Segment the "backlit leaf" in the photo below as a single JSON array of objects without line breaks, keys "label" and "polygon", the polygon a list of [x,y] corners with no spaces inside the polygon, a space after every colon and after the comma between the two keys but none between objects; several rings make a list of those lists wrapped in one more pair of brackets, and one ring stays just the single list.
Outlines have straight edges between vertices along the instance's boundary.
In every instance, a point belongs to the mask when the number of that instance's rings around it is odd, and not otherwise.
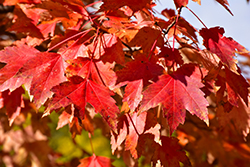
[{"label": "backlit leaf", "polygon": [[39,53],[35,55],[37,56],[27,61],[19,71],[17,75],[17,77],[29,78],[33,78],[32,79],[30,90],[30,94],[34,96],[34,101],[37,107],[39,108],[47,99],[47,98],[52,96],[52,92],[50,90],[52,87],[66,80],[64,76],[64,69],[63,60],[60,54],[52,53],[45,52],[43,53]]},{"label": "backlit leaf", "polygon": [[110,96],[114,94],[113,93],[105,87],[101,85],[99,85],[90,80],[84,79],[80,77],[75,76],[75,77],[70,78],[70,81],[67,81],[60,84],[52,88],[52,91],[55,93],[53,97],[51,102],[46,110],[46,111],[51,110],[62,107],[65,107],[70,104],[74,104],[79,107],[80,111],[80,114],[81,118],[84,118],[85,108],[87,104],[88,103],[89,103],[95,108],[95,112],[101,114],[104,119],[108,122],[110,126],[114,129],[116,128],[116,124],[115,119],[117,114],[119,110],[117,106],[115,104],[115,100]]},{"label": "backlit leaf", "polygon": [[26,82],[27,84],[27,79],[25,82],[25,79],[18,77],[15,76],[25,63],[30,59],[34,58],[37,53],[39,53],[39,51],[32,47],[30,47],[26,45],[19,45],[21,46],[8,47],[1,51],[0,54],[0,62],[8,63],[4,67],[0,69],[0,90],[3,91],[7,89],[9,89],[12,91],[20,86]]},{"label": "backlit leaf", "polygon": [[199,89],[204,86],[197,77],[193,74],[189,76],[185,75],[182,71],[188,71],[184,69],[190,67],[184,66],[176,72],[171,75],[162,75],[157,82],[149,86],[143,93],[143,98],[140,110],[145,111],[151,108],[155,107],[161,103],[163,104],[163,108],[164,114],[167,118],[170,127],[170,131],[173,132],[181,122],[183,124],[185,119],[186,111],[187,110],[192,114],[194,114],[202,120],[208,125],[208,113],[207,109],[208,103],[204,97],[204,93]]},{"label": "backlit leaf", "polygon": [[236,73],[237,73],[237,68],[236,64],[237,60],[234,59],[235,53],[242,53],[242,54],[246,52],[246,49],[238,43],[231,38],[230,38],[223,36],[224,32],[224,29],[220,27],[215,27],[208,29],[204,28],[200,30],[200,33],[204,40],[203,40],[205,47],[213,53],[214,53],[220,58],[222,63],[227,66],[230,70]]}]

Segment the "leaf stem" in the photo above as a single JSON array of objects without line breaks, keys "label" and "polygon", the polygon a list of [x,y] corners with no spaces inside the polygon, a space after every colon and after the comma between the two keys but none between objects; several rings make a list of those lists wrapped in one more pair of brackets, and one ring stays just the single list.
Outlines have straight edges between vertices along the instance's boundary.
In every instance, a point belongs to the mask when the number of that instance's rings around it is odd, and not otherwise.
[{"label": "leaf stem", "polygon": [[187,9],[200,21],[204,27],[208,29],[206,25],[204,23],[192,10],[186,6]]},{"label": "leaf stem", "polygon": [[[161,34],[161,32],[157,37],[152,46],[149,54],[149,62],[150,60],[152,55],[153,49],[154,49],[158,39],[159,39],[159,38]],[[167,27],[166,31],[160,30],[164,32],[164,34],[167,34],[172,26],[176,23],[176,20],[175,20]],[[162,28],[164,29],[165,28],[167,24],[164,24],[166,25]]]},{"label": "leaf stem", "polygon": [[177,16],[175,20],[176,20],[176,23],[174,28],[173,41],[173,45],[172,50],[174,54],[175,39],[175,35],[177,27],[178,20],[180,16],[182,8],[183,7],[181,7],[178,12]]},{"label": "leaf stem", "polygon": [[97,71],[99,77],[102,82],[102,83],[106,88],[106,85],[102,77],[101,76],[100,71],[97,66],[95,62],[93,62]]},{"label": "leaf stem", "polygon": [[137,130],[137,129],[129,113],[127,113],[128,116],[134,128],[136,133],[137,133],[138,137],[140,135],[138,131]]},{"label": "leaf stem", "polygon": [[[97,47],[98,41],[99,28],[98,27],[96,34],[96,36],[93,42],[94,44],[94,48],[92,53],[90,54],[92,54],[90,58],[91,60],[91,64],[93,62],[94,54]],[[91,69],[92,65],[90,65],[89,68],[88,73],[86,78],[89,79],[89,76],[91,72]]]},{"label": "leaf stem", "polygon": [[[69,37],[70,38],[67,38],[60,42],[55,45],[47,50],[47,52],[48,52],[59,46],[68,41],[83,34],[88,32],[84,31],[81,31],[83,32],[80,32],[74,35]],[[87,31],[89,31],[88,29]]]},{"label": "leaf stem", "polygon": [[92,152],[94,155],[94,150],[92,140],[91,133],[88,132],[88,134],[90,142]]}]

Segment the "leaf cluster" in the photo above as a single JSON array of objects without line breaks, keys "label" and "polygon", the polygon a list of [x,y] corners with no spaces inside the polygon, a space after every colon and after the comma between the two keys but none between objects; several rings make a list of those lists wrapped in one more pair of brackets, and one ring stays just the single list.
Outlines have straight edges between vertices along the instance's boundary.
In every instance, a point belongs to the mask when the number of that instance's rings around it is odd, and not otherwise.
[{"label": "leaf cluster", "polygon": [[[1,16],[1,21],[0,25],[9,38],[1,44],[0,59],[1,64],[0,73],[0,107],[1,111],[0,130],[3,139],[0,138],[0,156],[4,158],[0,163],[22,166],[76,166],[80,167],[95,166],[112,166],[116,164],[131,166],[161,165],[174,167],[187,166],[248,166],[250,154],[249,131],[250,126],[249,93],[249,87],[248,78],[244,78],[240,67],[249,66],[250,54],[244,47],[230,37],[224,36],[224,30],[221,26],[208,28],[192,10],[188,8],[189,0],[174,0],[177,9],[166,9],[161,12],[164,19],[156,17],[154,9],[155,3],[150,0],[129,0],[125,1],[113,0],[94,1],[70,0],[23,0],[9,1],[5,0],[3,6],[12,5],[9,11]],[[205,26],[198,30],[182,17],[182,10],[189,10]],[[110,153],[103,155],[100,151],[96,151],[95,142],[96,133],[101,139],[110,141],[111,147],[106,148]],[[70,143],[69,151],[60,148],[60,144],[55,142],[58,137],[63,144]],[[224,0],[216,0],[231,14],[228,2]],[[245,57],[246,61],[237,63],[236,54]],[[44,128],[36,122],[45,121]],[[89,141],[89,148],[83,146],[85,141]],[[8,125],[3,124],[7,119],[4,114],[8,115]],[[74,154],[70,155],[72,149],[78,150]],[[198,36],[203,39],[202,45],[198,40]],[[69,130],[61,131],[68,124]],[[19,136],[19,140],[14,140],[12,136]],[[23,161],[16,157],[25,157]]]}]

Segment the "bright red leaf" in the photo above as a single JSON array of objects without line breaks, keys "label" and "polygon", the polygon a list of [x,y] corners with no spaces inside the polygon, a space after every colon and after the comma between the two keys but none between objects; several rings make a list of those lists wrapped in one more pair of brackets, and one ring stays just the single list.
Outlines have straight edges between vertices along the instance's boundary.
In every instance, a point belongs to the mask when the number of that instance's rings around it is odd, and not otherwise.
[{"label": "bright red leaf", "polygon": [[116,115],[119,111],[118,107],[115,104],[115,100],[111,97],[113,94],[110,90],[105,87],[101,85],[99,85],[92,81],[87,79],[83,79],[80,77],[75,76],[75,77],[70,78],[70,81],[64,82],[52,88],[52,91],[55,93],[46,111],[47,112],[51,110],[56,109],[61,107],[65,107],[72,103],[79,107],[80,111],[80,114],[81,118],[84,118],[85,108],[88,102],[89,103],[95,108],[95,113],[100,113],[103,117],[115,131],[116,127],[116,123],[115,121]]},{"label": "bright red leaf", "polygon": [[102,61],[104,62],[108,62],[113,63],[114,61],[119,64],[124,64],[125,60],[124,58],[124,54],[121,40],[116,36],[112,34],[108,34],[103,35],[103,45],[104,53],[101,58]]},{"label": "bright red leaf", "polygon": [[30,90],[30,94],[34,96],[34,102],[37,108],[39,108],[47,99],[47,98],[52,96],[52,92],[50,90],[52,87],[66,80],[64,76],[64,69],[63,60],[60,54],[53,53],[43,52],[45,53],[40,53],[36,54],[36,57],[32,58],[26,62],[23,66],[19,71],[17,75],[17,77],[29,78],[33,78],[32,79]]},{"label": "bright red leaf", "polygon": [[80,164],[76,167],[113,167],[112,162],[113,161],[109,158],[100,156],[96,156],[94,153],[91,157],[84,158],[80,160]]},{"label": "bright red leaf", "polygon": [[144,55],[138,54],[140,55],[136,55],[135,60],[127,63],[125,67],[117,72],[117,83],[123,82],[126,81],[131,81],[143,79],[143,86],[145,86],[149,84],[149,80],[153,80],[153,81],[157,80],[158,76],[161,74],[162,74],[163,69],[160,65],[156,64],[156,62],[153,58],[149,61],[147,57]]},{"label": "bright red leaf", "polygon": [[86,78],[89,72],[92,80],[98,84],[103,85],[110,87],[112,87],[114,86],[116,81],[116,77],[115,73],[112,69],[112,64],[107,63],[105,64],[101,61],[92,60],[88,58],[86,58],[78,57],[78,58],[67,62],[71,64],[67,67],[67,73],[68,73],[73,76],[74,75],[78,75],[84,78]]},{"label": "bright red leaf", "polygon": [[161,103],[163,104],[164,115],[167,117],[169,123],[171,134],[175,130],[180,123],[184,123],[186,112],[187,109],[191,114],[194,114],[202,120],[208,125],[209,124],[208,119],[208,113],[207,109],[208,103],[204,97],[204,93],[199,89],[204,86],[200,81],[200,78],[196,78],[195,73],[189,76],[182,71],[189,72],[193,72],[189,70],[186,70],[190,67],[188,65],[182,67],[176,72],[171,75],[162,75],[157,82],[149,86],[143,93],[143,98],[140,110],[145,111],[156,106]]},{"label": "bright red leaf", "polygon": [[9,120],[9,125],[11,126],[17,116],[20,114],[21,110],[24,106],[24,104],[22,94],[24,94],[24,91],[22,87],[20,87],[18,88],[12,92],[8,91],[10,90],[3,91],[5,92],[0,93],[0,101],[4,102],[3,103],[3,105],[0,104],[0,108],[4,107],[5,105],[7,116],[8,114]]},{"label": "bright red leaf", "polygon": [[7,64],[7,65],[0,69],[0,90],[3,91],[7,89],[13,90],[17,88],[26,82],[27,83],[24,78],[16,77],[16,75],[20,69],[28,60],[33,58],[37,53],[38,55],[39,51],[32,47],[30,47],[26,45],[19,45],[21,46],[8,47],[1,51],[0,54],[0,62],[8,63]]}]

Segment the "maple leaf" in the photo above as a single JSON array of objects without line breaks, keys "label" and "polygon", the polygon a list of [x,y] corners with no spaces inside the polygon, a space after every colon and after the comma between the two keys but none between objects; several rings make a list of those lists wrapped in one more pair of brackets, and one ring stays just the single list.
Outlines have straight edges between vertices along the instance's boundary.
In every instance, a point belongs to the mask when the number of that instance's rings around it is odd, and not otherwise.
[{"label": "maple leaf", "polygon": [[32,78],[32,80],[30,90],[30,94],[35,96],[34,97],[34,102],[37,108],[38,108],[45,102],[47,98],[52,96],[52,92],[50,90],[52,87],[66,80],[64,76],[64,68],[62,56],[58,54],[54,53],[51,53],[45,52],[43,53],[37,53],[36,56],[28,60],[19,71],[17,74],[17,77],[28,78]]},{"label": "maple leaf", "polygon": [[64,111],[60,114],[59,119],[56,130],[60,129],[61,128],[67,124],[71,123],[73,120],[74,116],[74,112],[73,112],[70,114],[65,111]]},{"label": "maple leaf", "polygon": [[[143,133],[145,126],[146,119],[147,115],[147,112],[144,112],[139,115],[136,113],[134,113],[131,117],[132,119],[132,121],[129,117],[131,116],[128,116],[127,117],[129,124],[129,132],[127,136],[126,135],[125,148],[126,150],[130,150],[131,153],[134,158],[136,159],[138,158],[137,149],[136,151],[137,144],[139,137],[139,135]],[[136,127],[136,131],[135,129]]]},{"label": "maple leaf", "polygon": [[47,10],[51,15],[51,16],[55,18],[59,17],[68,18],[69,20],[68,9],[61,4],[61,3],[50,1],[42,1],[42,3],[37,5],[36,4],[36,8],[41,8]]},{"label": "maple leaf", "polygon": [[222,5],[233,17],[233,14],[230,10],[229,8],[229,4],[227,0],[215,0]]},{"label": "maple leaf", "polygon": [[147,7],[148,4],[150,4],[151,0],[128,0],[124,1],[110,0],[103,0],[103,4],[100,8],[100,11],[104,11],[115,10],[119,9],[121,7],[125,6],[125,5],[129,7],[134,11],[132,12],[135,12],[144,8]]},{"label": "maple leaf", "polygon": [[[192,65],[188,64],[183,66],[174,73],[170,75],[164,75],[160,76],[157,82],[149,86],[143,93],[143,97],[140,110],[145,111],[151,108],[156,107],[159,103],[163,103],[163,110],[164,114],[167,118],[169,123],[171,134],[175,130],[180,123],[184,124],[185,115],[187,110],[192,114],[196,115],[208,125],[208,113],[207,109],[208,103],[204,97],[204,93],[200,89],[204,85],[200,82],[200,78],[196,76],[195,72],[194,72],[189,68],[197,68]],[[187,75],[187,72],[192,73],[192,74]]]},{"label": "maple leaf", "polygon": [[229,113],[218,109],[219,111],[217,115],[218,115],[219,122],[221,126],[226,127],[230,124],[233,124],[234,128],[236,128],[237,132],[243,136],[245,138],[246,138],[250,131],[250,111],[249,107],[245,104],[241,98],[238,98],[237,101],[238,106],[236,107],[235,105],[233,108]]},{"label": "maple leaf", "polygon": [[186,56],[190,61],[195,62],[201,63],[207,70],[211,71],[219,67],[220,60],[218,56],[216,54],[212,53],[206,49],[202,50],[199,51],[193,48],[184,47],[179,51]]},{"label": "maple leaf", "polygon": [[123,49],[121,40],[116,36],[112,34],[104,34],[103,37],[103,45],[104,53],[101,58],[102,61],[107,62],[113,63],[113,61],[114,61],[119,64],[124,64],[125,61]]},{"label": "maple leaf", "polygon": [[39,38],[43,38],[43,36],[39,29],[34,24],[32,19],[28,18],[21,8],[17,5],[16,4],[14,11],[15,15],[17,15],[17,19],[16,17],[14,24],[11,27],[6,30],[11,31],[15,31],[19,33],[26,33],[27,35]]},{"label": "maple leaf", "polygon": [[[89,55],[87,53],[87,48],[84,44],[83,41],[88,41],[91,37],[87,31],[87,34],[80,38],[75,41],[70,41],[66,44],[70,46],[68,47],[62,47],[58,52],[62,55],[65,60],[68,60],[73,59],[79,57],[89,57]],[[72,40],[76,39],[71,37],[78,34],[77,33],[76,31],[66,31],[68,32],[64,35],[66,36],[59,37],[54,39],[51,44],[52,46],[59,41],[60,42],[62,40],[69,40],[67,39],[72,38]]]},{"label": "maple leaf", "polygon": [[[132,47],[137,46],[141,46],[143,50],[145,53],[149,53],[151,49],[154,44],[155,40],[156,42],[156,46],[162,47],[162,45],[164,42],[164,41],[161,35],[161,31],[154,29],[150,27],[144,27],[140,28],[133,38],[130,39],[128,44]],[[148,34],[151,34],[149,37]]]},{"label": "maple leaf", "polygon": [[184,7],[188,4],[188,0],[174,0],[174,1],[176,8],[179,8],[184,6]]},{"label": "maple leaf", "polygon": [[36,4],[41,3],[41,0],[5,0],[3,3],[3,5],[11,5],[9,6],[14,5],[16,5],[18,3],[23,3],[32,4]]},{"label": "maple leaf", "polygon": [[3,91],[5,92],[0,92],[0,98],[2,102],[3,100],[3,105],[0,105],[0,109],[1,108],[5,106],[6,110],[6,114],[8,115],[9,119],[9,125],[11,126],[15,119],[20,113],[21,112],[21,108],[24,108],[24,104],[23,100],[22,95],[23,94],[25,93],[22,87],[20,87],[18,88],[12,92],[8,91],[10,90]]},{"label": "maple leaf", "polygon": [[96,156],[94,153],[91,157],[84,158],[80,160],[80,165],[79,163],[78,167],[113,167],[112,162],[113,161],[109,158],[100,156]]},{"label": "maple leaf", "polygon": [[224,32],[224,29],[220,27],[212,27],[214,28],[206,29],[208,28],[203,28],[200,30],[200,34],[203,38],[204,46],[209,50],[214,53],[220,58],[222,63],[228,67],[228,68],[236,73],[237,73],[237,69],[236,62],[238,62],[234,59],[235,53],[237,53],[241,54],[246,53],[246,49],[238,43],[231,38],[228,38],[223,36]]},{"label": "maple leaf", "polygon": [[86,78],[89,72],[92,80],[98,84],[103,85],[110,87],[112,87],[114,86],[116,81],[116,77],[115,73],[112,69],[112,65],[108,63],[105,64],[101,61],[92,60],[88,58],[77,57],[79,58],[72,60],[70,60],[67,62],[71,64],[67,67],[67,69],[66,73],[70,75],[70,76],[77,75],[82,76],[80,77]]},{"label": "maple leaf", "polygon": [[143,79],[143,86],[145,86],[149,84],[149,80],[153,80],[153,81],[157,80],[158,76],[161,74],[162,74],[163,69],[160,65],[156,64],[157,59],[155,61],[153,57],[150,62],[146,56],[142,54],[139,54],[135,56],[135,60],[130,62],[126,63],[126,66],[122,69],[116,72],[117,76],[117,83],[128,81],[131,81]]},{"label": "maple leaf", "polygon": [[166,67],[167,66],[172,66],[174,62],[180,65],[182,65],[184,63],[182,59],[182,57],[179,51],[180,50],[174,49],[174,51],[170,48],[166,47],[162,47],[164,48],[161,48],[161,53],[160,51],[159,57],[163,57],[165,60]]},{"label": "maple leaf", "polygon": [[157,161],[160,160],[163,167],[180,167],[180,162],[184,164],[186,166],[191,166],[191,164],[187,156],[186,155],[185,151],[183,151],[181,147],[178,143],[178,139],[177,139],[173,137],[169,137],[161,136],[161,138],[162,146],[158,144],[155,146],[155,150],[154,154],[152,158],[154,165],[156,165]]},{"label": "maple leaf", "polygon": [[62,58],[59,54],[53,53],[42,53],[33,48],[29,47],[25,45],[22,45],[18,47],[11,47],[7,48],[3,51],[0,54],[1,55],[0,60],[7,63],[5,67],[0,70],[1,77],[1,81],[2,85],[0,85],[1,90],[5,90],[8,89],[13,90],[20,86],[24,84],[29,91],[31,95],[34,95],[34,99],[35,103],[38,108],[46,101],[46,99],[52,95],[52,92],[49,90],[54,86],[65,80],[63,68],[63,62]]},{"label": "maple leaf", "polygon": [[88,45],[88,50],[93,54],[95,59],[100,59],[100,58],[106,62],[109,61],[107,62],[113,63],[113,61],[118,62],[116,63],[123,64],[124,62],[124,56],[122,44],[120,39],[116,36],[112,34],[108,34],[106,33],[98,37],[97,45],[96,43],[91,43],[91,45]]},{"label": "maple leaf", "polygon": [[88,102],[89,103],[95,108],[95,113],[100,113],[103,117],[114,130],[116,129],[116,125],[115,118],[116,120],[116,115],[119,111],[118,107],[115,104],[115,100],[110,96],[114,94],[107,88],[101,85],[99,85],[92,81],[87,79],[82,79],[81,77],[75,76],[68,79],[71,81],[68,81],[64,82],[52,88],[52,90],[55,94],[53,96],[52,100],[49,104],[45,112],[49,112],[51,110],[59,108],[68,106],[70,104],[74,104],[79,107],[80,111],[80,117],[84,119],[85,108]]},{"label": "maple leaf", "polygon": [[142,93],[141,95],[142,91],[143,85],[142,79],[140,80],[132,81],[128,83],[125,89],[125,93],[123,98],[123,102],[128,102],[129,107],[132,112],[135,111],[136,108],[139,104],[142,98]]},{"label": "maple leaf", "polygon": [[[228,94],[233,96],[229,96],[229,98],[236,95],[233,94],[239,95],[244,101],[247,106],[248,104],[248,89],[250,86],[248,82],[246,80],[241,74],[239,75],[232,72],[227,68],[225,68],[225,78],[227,83],[227,87],[228,91],[232,92],[233,91],[234,93]],[[232,91],[229,90],[233,89],[232,90]],[[235,82],[236,81],[238,82]]]},{"label": "maple leaf", "polygon": [[123,115],[118,118],[117,129],[117,133],[115,133],[111,131],[111,138],[110,142],[112,151],[112,154],[114,154],[116,149],[121,145],[126,138],[128,131],[128,127],[127,129],[128,123],[128,121],[126,115]]},{"label": "maple leaf", "polygon": [[4,66],[4,67],[0,69],[0,90],[3,91],[7,89],[10,89],[10,91],[13,91],[24,83],[27,83],[27,80],[24,79],[19,77],[15,77],[18,72],[27,61],[35,56],[39,51],[32,47],[30,47],[26,45],[19,45],[21,46],[6,47],[4,50],[0,51],[0,61],[8,64]]}]

